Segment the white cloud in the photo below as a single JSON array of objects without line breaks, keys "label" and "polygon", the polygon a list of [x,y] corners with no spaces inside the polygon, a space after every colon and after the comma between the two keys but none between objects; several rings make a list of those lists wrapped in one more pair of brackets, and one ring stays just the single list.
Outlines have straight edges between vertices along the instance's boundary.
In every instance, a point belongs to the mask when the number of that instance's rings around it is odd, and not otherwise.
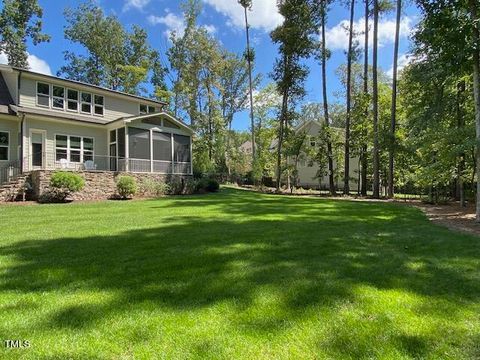
[{"label": "white cloud", "polygon": [[[343,20],[332,28],[327,29],[326,38],[326,44],[329,49],[333,51],[336,50],[348,50],[348,34],[349,20]],[[380,47],[394,42],[395,34],[395,20],[391,19],[387,19],[379,21],[378,32],[378,39]],[[409,36],[411,34],[413,27],[413,19],[407,16],[402,19],[400,25],[400,36],[404,38]],[[365,18],[362,18],[354,22],[354,30],[357,34],[357,38],[359,41],[359,45],[363,48],[364,44],[363,40],[364,38]],[[373,32],[373,27],[371,24],[369,31],[370,46],[372,46]]]},{"label": "white cloud", "polygon": [[[398,60],[397,74],[399,74],[404,68],[410,64],[415,61],[415,57],[413,55],[407,54],[403,54],[399,55]],[[393,78],[393,63],[390,69],[389,69],[387,73],[390,78]]]},{"label": "white cloud", "polygon": [[[50,67],[46,61],[37,57],[37,56],[30,54],[28,54],[28,58],[27,59],[29,67],[31,71],[40,73],[48,75],[52,75],[52,72]],[[0,64],[8,64],[8,60],[6,54],[4,53],[0,53]]]},{"label": "white cloud", "polygon": [[160,16],[150,15],[147,19],[150,24],[155,25],[161,24],[165,25],[168,29],[163,33],[168,37],[170,37],[171,33],[174,32],[179,36],[183,36],[186,26],[185,22],[183,17],[178,16],[173,13],[168,13],[164,16]]},{"label": "white cloud", "polygon": [[[248,11],[249,25],[253,28],[265,31],[270,31],[283,22],[283,17],[279,14],[277,6],[277,0],[262,0],[260,1],[253,1],[252,11]],[[206,3],[214,8],[218,12],[229,18],[227,24],[233,27],[242,29],[245,27],[244,8],[239,4],[237,0],[202,0]]]},{"label": "white cloud", "polygon": [[135,8],[139,10],[143,10],[143,8],[151,1],[149,0],[125,0],[125,2],[122,11],[124,12],[129,10],[133,8]]},{"label": "white cloud", "polygon": [[[167,30],[163,33],[169,38],[174,31],[177,36],[183,36],[186,26],[184,18],[173,13],[171,13],[167,8],[166,12],[167,12],[165,16],[161,16],[151,15],[147,17],[147,20],[150,24],[155,25],[161,24],[166,26]],[[201,25],[211,36],[217,33],[217,28],[213,24]]]},{"label": "white cloud", "polygon": [[202,27],[211,35],[213,35],[217,33],[217,28],[213,25],[203,25]]}]

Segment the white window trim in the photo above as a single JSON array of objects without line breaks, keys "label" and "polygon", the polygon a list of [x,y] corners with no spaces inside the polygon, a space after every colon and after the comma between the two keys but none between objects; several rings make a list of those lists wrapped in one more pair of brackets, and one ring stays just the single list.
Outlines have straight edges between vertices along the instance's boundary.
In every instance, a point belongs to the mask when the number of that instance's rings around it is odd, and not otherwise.
[{"label": "white window trim", "polygon": [[[52,109],[61,110],[65,110],[66,100],[65,102],[66,95],[66,91],[67,89],[63,86],[52,84],[51,87],[51,95],[52,99],[51,103]],[[53,93],[53,88],[56,87],[63,88],[63,91],[64,95],[62,99],[62,97],[54,96]],[[63,100],[63,107],[55,107],[54,105],[54,101],[55,99],[59,99]]]},{"label": "white window trim", "polygon": [[[70,163],[78,164],[82,164],[85,162],[84,157],[85,152],[91,152],[93,157],[95,157],[95,137],[76,135],[70,135],[59,133],[54,133],[55,141],[55,147],[54,145],[55,152],[54,157],[55,155],[55,162],[59,162],[56,157],[56,153],[57,149],[67,150],[67,158],[66,160]],[[80,149],[72,149],[70,143],[70,137],[77,137],[81,139],[80,144]],[[67,137],[67,147],[61,147],[57,146],[57,136],[63,136]],[[84,150],[84,139],[92,139],[93,146],[93,150]],[[80,151],[80,162],[72,161],[71,158],[71,151]]]},{"label": "white window trim", "polygon": [[[36,101],[36,106],[44,108],[51,108],[52,98],[52,84],[45,82],[40,81],[36,81],[36,89],[35,87],[36,93],[35,99]],[[39,104],[38,99],[39,95],[43,97],[47,96],[44,94],[40,94],[38,91],[38,84],[45,84],[49,86],[49,90],[48,101],[49,105],[48,106],[46,105]]]},{"label": "white window trim", "polygon": [[[95,96],[91,93],[82,91],[81,93],[80,91],[80,112],[83,114],[87,114],[92,115],[93,107],[93,96]],[[82,95],[84,94],[89,94],[91,99],[90,103],[83,101]],[[83,104],[89,104],[90,106],[90,112],[87,112],[83,111]]]},{"label": "white window trim", "polygon": [[[37,107],[46,108],[53,110],[60,111],[90,115],[90,116],[103,117],[105,116],[106,102],[106,96],[98,94],[92,92],[84,91],[59,85],[41,81],[36,81],[35,103]],[[38,93],[38,84],[44,84],[49,86],[48,105],[43,105],[38,102],[39,96],[47,97],[47,95]],[[60,87],[64,89],[64,98],[58,97],[53,95],[53,87],[55,86]],[[78,100],[68,100],[68,91],[76,91],[78,94]],[[91,97],[91,101],[90,103],[82,101],[81,93],[89,94]],[[63,99],[63,108],[59,107],[54,107],[54,99]],[[68,108],[68,101],[75,102],[77,105],[77,110],[72,110]],[[95,105],[95,96],[103,98],[103,105]],[[90,105],[90,112],[85,112],[81,109],[83,104],[87,104]],[[102,108],[102,114],[95,114],[95,108],[97,106]]]},{"label": "white window trim", "polygon": [[[100,117],[104,117],[105,113],[105,98],[103,95],[93,94],[93,115],[96,116]],[[99,105],[95,103],[95,97],[102,97],[103,99],[103,105]],[[95,107],[101,107],[102,109],[102,114],[97,114],[95,111]]]},{"label": "white window trim", "polygon": [[0,145],[0,147],[4,148],[5,146],[7,149],[7,159],[5,160],[0,160],[0,162],[6,162],[10,161],[10,151],[11,135],[10,131],[5,130],[0,130],[0,133],[7,133],[8,135],[8,145]]},{"label": "white window trim", "polygon": [[[78,113],[80,110],[80,91],[75,89],[70,88],[66,88],[66,94],[65,107],[66,111],[74,113]],[[73,91],[77,92],[77,100],[69,99],[68,96],[68,91]],[[77,110],[72,110],[68,108],[68,102],[75,102],[77,105]]]},{"label": "white window trim", "polygon": [[[139,103],[139,114],[142,115],[146,115],[157,112],[157,110],[155,106],[146,104],[144,103]],[[147,112],[142,112],[141,110],[141,106],[146,106],[147,108]],[[152,113],[151,111],[150,113],[149,108],[153,108],[154,110]]]}]

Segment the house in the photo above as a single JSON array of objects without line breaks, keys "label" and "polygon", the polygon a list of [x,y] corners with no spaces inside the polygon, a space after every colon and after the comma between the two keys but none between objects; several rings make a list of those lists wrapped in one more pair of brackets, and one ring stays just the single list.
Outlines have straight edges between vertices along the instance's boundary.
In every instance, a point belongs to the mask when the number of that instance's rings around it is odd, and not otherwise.
[{"label": "house", "polygon": [[[301,155],[297,166],[299,186],[310,188],[318,188],[324,190],[328,189],[329,185],[329,176],[325,174],[322,178],[317,178],[317,174],[319,167],[315,161],[304,154]],[[305,140],[304,147],[316,148],[318,146],[317,141],[317,136],[322,130],[322,123],[319,121],[315,121],[311,120],[304,123],[298,127],[297,126],[296,133],[305,133]],[[358,189],[360,181],[360,174],[359,170],[360,166],[358,157],[352,156],[350,158],[350,167],[349,171],[350,177],[350,187],[351,191]],[[343,189],[343,173],[341,174],[337,174],[335,181],[335,185],[336,189]],[[331,144],[334,146],[344,146],[344,130],[340,128],[330,128],[334,131],[338,133],[340,138],[342,138],[342,144]],[[334,169],[338,168],[335,159],[334,161]],[[341,167],[343,168],[344,157],[342,156],[342,162]]]},{"label": "house", "polygon": [[21,174],[28,174],[39,171],[48,172],[59,169],[82,172],[152,174],[165,177],[172,176],[189,177],[192,173],[192,129],[181,121],[164,111],[165,103],[144,97],[129,94],[81,82],[64,79],[0,64],[0,184],[10,181]]},{"label": "house", "polygon": [[[302,151],[298,157],[297,168],[298,173],[297,178],[298,182],[297,185],[302,187],[309,188],[328,189],[329,185],[329,178],[327,174],[318,179],[317,175],[319,167],[315,161],[308,153],[308,151]],[[303,149],[311,148],[315,149],[318,145],[317,138],[322,129],[322,122],[312,120],[303,123],[295,129],[297,134],[303,133],[305,137],[303,145]],[[360,166],[358,157],[352,156],[350,162],[350,186],[352,191],[359,188],[360,178],[359,168]],[[251,154],[252,150],[252,145],[250,141],[247,141],[240,146],[240,150],[247,154]],[[335,180],[335,185],[338,190],[343,186],[343,181],[342,176],[337,176]],[[274,139],[271,144],[269,150],[273,152],[277,152],[278,140]],[[344,130],[339,128],[331,128],[335,131],[340,134],[340,137],[344,137]],[[288,160],[289,164],[293,164],[295,159],[289,158]],[[336,170],[337,166],[334,160],[334,167]],[[340,146],[340,144],[334,144],[334,146]]]}]

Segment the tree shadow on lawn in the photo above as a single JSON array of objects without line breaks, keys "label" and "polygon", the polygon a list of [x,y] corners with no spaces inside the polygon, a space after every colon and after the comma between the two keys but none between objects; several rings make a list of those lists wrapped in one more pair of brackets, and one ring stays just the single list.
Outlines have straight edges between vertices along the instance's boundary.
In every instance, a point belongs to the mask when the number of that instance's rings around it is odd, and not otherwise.
[{"label": "tree shadow on lawn", "polygon": [[[272,291],[279,295],[278,305],[282,310],[281,315],[238,317],[236,325],[245,332],[251,330],[269,332],[281,330],[314,308],[334,309],[357,301],[356,289],[361,285],[381,290],[401,290],[438,300],[457,303],[459,311],[463,305],[479,303],[480,285],[475,279],[478,275],[479,241],[473,237],[458,235],[429,224],[419,212],[390,205],[381,206],[344,202],[327,202],[320,207],[315,199],[264,198],[252,205],[252,196],[232,192],[227,199],[213,196],[175,200],[170,206],[191,206],[201,211],[207,205],[233,216],[212,219],[196,216],[174,218],[158,227],[124,231],[119,235],[20,242],[0,248],[0,256],[14,257],[17,263],[0,275],[0,291],[17,291],[23,293],[94,291],[111,291],[116,297],[100,304],[82,304],[61,308],[42,326],[57,328],[85,328],[110,313],[127,311],[142,303],[151,302],[158,306],[180,311],[200,309],[224,302],[233,302],[240,313],[256,306],[257,295],[263,291]],[[455,310],[449,306],[447,315],[442,308],[422,303],[416,311],[433,317],[456,318]],[[329,344],[340,352],[347,351],[357,342],[340,330]],[[427,340],[397,334],[399,346],[413,346],[424,353],[428,352]],[[147,206],[156,206],[154,202],[146,202]],[[360,347],[358,355],[367,351]]]}]

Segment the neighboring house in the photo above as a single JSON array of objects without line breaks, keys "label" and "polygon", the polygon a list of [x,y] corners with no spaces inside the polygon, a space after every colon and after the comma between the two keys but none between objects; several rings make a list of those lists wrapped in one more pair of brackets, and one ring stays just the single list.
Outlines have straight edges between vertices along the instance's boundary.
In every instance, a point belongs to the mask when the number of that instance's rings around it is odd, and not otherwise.
[{"label": "neighboring house", "polygon": [[[316,178],[319,167],[317,163],[312,159],[301,155],[297,168],[298,172],[299,185],[303,187],[326,189],[329,187],[329,177],[327,174],[320,179]],[[315,148],[317,146],[316,137],[322,129],[322,124],[318,121],[307,121],[296,129],[296,133],[305,132],[305,142],[304,146]],[[359,180],[359,161],[358,157],[350,157],[350,188],[352,192],[358,188]],[[337,190],[343,189],[343,173],[338,175],[335,184]],[[339,128],[331,128],[341,133],[342,138],[344,138],[344,130]],[[336,163],[334,160],[334,169],[338,168]],[[344,160],[342,156],[342,169]]]},{"label": "neighboring house", "polygon": [[[320,179],[316,177],[319,167],[313,158],[309,157],[305,152],[301,152],[297,166],[298,174],[298,185],[302,187],[313,188],[328,189],[329,179],[328,174]],[[297,127],[296,132],[299,133],[303,132],[305,134],[304,147],[317,147],[317,142],[316,138],[322,129],[321,121],[308,121]],[[358,188],[359,180],[359,161],[358,157],[351,157],[350,164],[350,187],[352,191]],[[250,140],[240,146],[240,150],[246,153],[251,153],[252,146]],[[336,188],[341,190],[342,183],[343,174],[336,179]],[[270,151],[276,151],[278,142],[275,138],[270,147]],[[333,128],[337,131],[343,133],[344,130],[339,128]],[[290,158],[288,163],[293,164],[293,159]],[[337,168],[337,164],[334,161],[334,168]]]},{"label": "neighboring house", "polygon": [[239,149],[243,154],[251,156],[252,154],[253,147],[252,146],[252,142],[249,140],[240,145]]},{"label": "neighboring house", "polygon": [[192,175],[192,129],[163,110],[166,104],[158,101],[80,82],[62,79],[0,64],[0,185],[17,173],[26,173],[37,170],[49,170],[62,169],[76,171],[98,171],[190,175]]}]

